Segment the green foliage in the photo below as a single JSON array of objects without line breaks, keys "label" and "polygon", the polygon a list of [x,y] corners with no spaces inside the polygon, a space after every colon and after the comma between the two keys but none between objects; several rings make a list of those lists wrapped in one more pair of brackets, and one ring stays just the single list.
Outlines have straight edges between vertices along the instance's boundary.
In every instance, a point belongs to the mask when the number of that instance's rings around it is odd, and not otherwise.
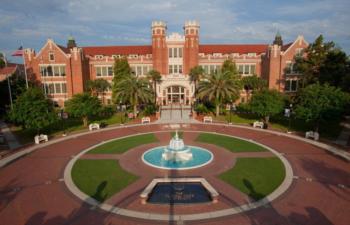
[{"label": "green foliage", "polygon": [[332,87],[327,84],[323,85],[317,83],[308,86],[299,92],[296,101],[296,105],[295,112],[297,117],[306,121],[314,123],[316,131],[318,130],[318,126],[321,121],[333,120],[338,119],[345,109],[345,107],[349,102],[349,95],[343,92],[338,88]]},{"label": "green foliage", "polygon": [[112,196],[126,187],[130,184],[137,180],[137,176],[134,175],[122,169],[119,164],[117,160],[95,160],[79,159],[74,165],[72,169],[72,177],[73,181],[78,188],[86,194],[100,202],[102,202]]},{"label": "green foliage", "polygon": [[145,105],[147,106],[145,107],[143,112],[145,116],[147,116],[154,115],[157,111],[158,110],[156,105],[152,104],[147,104],[149,105]]},{"label": "green foliage", "polygon": [[225,60],[222,65],[221,70],[222,73],[228,73],[232,76],[239,76],[239,75],[235,62],[230,58],[226,60]]},{"label": "green foliage", "polygon": [[118,82],[118,80],[122,79],[125,77],[129,77],[132,73],[132,71],[130,67],[126,57],[122,57],[124,58],[119,58],[115,60],[114,67],[113,66],[114,72],[114,76],[113,81],[114,83]]},{"label": "green foliage", "polygon": [[206,114],[210,112],[210,111],[206,106],[205,104],[201,103],[197,104],[195,107],[195,111],[199,114]]},{"label": "green foliage", "polygon": [[219,72],[217,73],[208,75],[205,80],[200,81],[198,88],[198,97],[203,100],[207,100],[215,102],[216,107],[216,116],[219,116],[219,111],[221,104],[227,102],[231,102],[238,98],[240,93],[241,88],[241,84],[238,78],[237,79],[233,78],[229,72],[223,73]]},{"label": "green foliage", "polygon": [[267,88],[267,81],[261,78],[256,76],[257,75],[252,75],[254,76],[246,76],[241,79],[243,86],[246,91],[259,91]]},{"label": "green foliage", "polygon": [[124,79],[118,81],[114,86],[113,91],[113,98],[116,103],[128,103],[132,105],[134,109],[134,116],[136,116],[137,112],[137,106],[141,103],[148,103],[152,102],[153,96],[153,90],[150,88],[149,83],[147,79],[139,78],[139,79],[132,75],[131,76],[123,78]]},{"label": "green foliage", "polygon": [[220,179],[237,188],[241,191],[247,194],[254,199],[257,200],[261,199],[273,192],[283,181],[285,176],[285,169],[283,163],[276,157],[269,158],[238,158],[235,166],[231,169],[219,175]]},{"label": "green foliage", "polygon": [[89,80],[87,83],[87,87],[93,96],[95,96],[97,93],[97,96],[102,93],[103,94],[111,87],[110,83],[106,80],[101,78],[94,80]]},{"label": "green foliage", "polygon": [[264,118],[266,123],[270,122],[269,121],[269,117],[277,114],[282,112],[283,108],[285,104],[284,100],[285,100],[284,96],[279,92],[276,90],[271,90],[265,89],[254,94],[251,99],[249,103],[249,108],[250,106],[251,111]]},{"label": "green foliage", "polygon": [[253,152],[268,151],[263,147],[254,143],[243,140],[237,138],[221,135],[206,133],[201,133],[196,139],[197,142],[202,142],[217,145],[227,149],[228,150],[234,152]]},{"label": "green foliage", "polygon": [[140,135],[123,138],[108,142],[93,149],[88,152],[88,154],[120,154],[125,152],[131,149],[141,145],[156,142],[159,140],[153,135],[155,134],[142,134],[144,135]]},{"label": "green foliage", "polygon": [[2,53],[0,53],[0,69],[5,67],[5,61],[4,57]]},{"label": "green foliage", "polygon": [[88,118],[99,114],[101,109],[101,104],[100,100],[96,97],[95,96],[91,96],[87,93],[82,93],[84,94],[78,94],[74,95],[71,99],[66,102],[65,107],[66,111],[71,115],[75,117],[81,118],[85,127],[88,125]]},{"label": "green foliage", "polygon": [[[26,92],[26,83],[24,78],[17,76],[12,76],[10,77],[9,78],[10,84],[12,97],[13,101],[15,101],[17,97],[23,93],[25,90]],[[10,105],[9,91],[8,86],[8,82],[6,78],[5,80],[1,81],[0,84],[0,94],[1,98],[0,99],[0,108],[3,109],[4,109]]]},{"label": "green foliage", "polygon": [[319,82],[322,84],[327,83],[331,85],[332,86],[338,87],[345,91],[350,92],[350,61],[345,52],[342,51],[338,49],[334,49],[336,50],[331,51],[328,53],[326,58],[320,67]]},{"label": "green foliage", "polygon": [[41,89],[37,88],[29,88],[17,98],[13,106],[13,109],[9,112],[9,116],[10,120],[17,124],[21,125],[25,129],[32,129],[40,132],[43,128],[52,124],[58,119],[57,115],[54,110],[53,104],[50,100],[46,99]]},{"label": "green foliage", "polygon": [[150,70],[147,75],[147,79],[151,81],[153,85],[154,95],[154,104],[158,103],[157,102],[157,94],[156,87],[157,89],[157,84],[160,84],[161,82],[161,78],[162,78],[160,74],[157,70]]},{"label": "green foliage", "polygon": [[304,87],[310,84],[315,83],[319,81],[320,71],[321,66],[324,64],[330,51],[333,51],[335,44],[332,42],[324,42],[323,36],[321,35],[312,43],[311,43],[305,51],[306,57],[296,57],[295,61],[296,61],[295,67],[297,71],[300,71],[303,75],[303,82],[302,82]]},{"label": "green foliage", "polygon": [[204,77],[204,73],[205,73],[204,69],[200,66],[196,66],[192,68],[191,69],[189,73],[190,82],[193,82],[195,87],[195,91],[194,96],[196,98],[198,90],[197,89],[198,82]]}]

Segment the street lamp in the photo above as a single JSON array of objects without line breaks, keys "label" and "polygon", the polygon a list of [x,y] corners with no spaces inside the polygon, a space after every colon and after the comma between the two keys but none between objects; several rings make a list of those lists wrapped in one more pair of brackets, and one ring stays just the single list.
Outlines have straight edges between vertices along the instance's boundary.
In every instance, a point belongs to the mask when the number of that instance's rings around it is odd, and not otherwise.
[{"label": "street lamp", "polygon": [[293,105],[291,104],[290,103],[289,108],[285,108],[285,112],[284,113],[285,117],[289,118],[288,128],[287,133],[292,133],[291,130],[291,121],[292,109]]}]

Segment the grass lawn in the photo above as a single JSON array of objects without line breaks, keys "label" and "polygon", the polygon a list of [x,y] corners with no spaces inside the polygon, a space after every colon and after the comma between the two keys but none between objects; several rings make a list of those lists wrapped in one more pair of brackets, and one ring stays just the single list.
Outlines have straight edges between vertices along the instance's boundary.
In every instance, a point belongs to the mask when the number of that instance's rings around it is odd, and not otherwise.
[{"label": "grass lawn", "polygon": [[141,145],[154,142],[156,142],[159,140],[153,135],[155,134],[142,134],[144,135],[140,135],[129,137],[124,138],[112,141],[109,142],[99,146],[89,151],[88,154],[117,154],[122,153],[130,149],[138,146]]},{"label": "grass lawn", "polygon": [[76,162],[73,167],[72,172],[72,178],[76,186],[82,191],[91,197],[95,199],[100,202],[102,202],[121,190],[136,180],[138,177],[125,171],[121,168],[116,160],[91,160],[81,159]]},{"label": "grass lawn", "polygon": [[276,157],[269,158],[238,158],[235,166],[231,169],[219,175],[219,178],[240,190],[256,200],[258,200],[266,196],[272,192],[283,182],[285,175],[285,169],[282,162]]},{"label": "grass lawn", "polygon": [[252,152],[267,151],[266,149],[259,145],[243,140],[232,137],[225,136],[221,135],[206,133],[200,133],[196,139],[197,142],[202,142],[212,144],[223,147],[230,151],[235,152]]}]

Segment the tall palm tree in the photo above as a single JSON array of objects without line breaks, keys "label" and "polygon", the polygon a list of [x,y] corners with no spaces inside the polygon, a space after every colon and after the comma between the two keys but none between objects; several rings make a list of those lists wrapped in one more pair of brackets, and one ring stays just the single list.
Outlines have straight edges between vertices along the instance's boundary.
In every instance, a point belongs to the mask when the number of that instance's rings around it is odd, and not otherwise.
[{"label": "tall palm tree", "polygon": [[229,72],[223,72],[219,72],[206,76],[206,78],[199,82],[198,89],[198,97],[203,99],[207,99],[214,102],[216,106],[216,116],[219,116],[220,110],[220,106],[226,101],[230,101],[238,98],[241,88],[241,84],[239,80],[232,77]]},{"label": "tall palm tree", "polygon": [[122,79],[115,84],[113,92],[113,97],[116,102],[120,102],[129,103],[133,106],[134,117],[136,117],[137,111],[137,106],[141,103],[147,103],[152,102],[153,94],[153,92],[149,85],[149,81],[147,79],[141,78],[136,78],[136,76],[130,76]]},{"label": "tall palm tree", "polygon": [[160,74],[157,70],[150,70],[147,75],[147,79],[151,81],[153,85],[154,93],[154,104],[158,103],[157,102],[157,84],[160,84],[161,82],[161,78],[162,78]]},{"label": "tall palm tree", "polygon": [[190,77],[190,81],[194,83],[195,88],[194,97],[196,98],[197,93],[197,89],[198,83],[204,76],[205,71],[204,70],[201,66],[197,66],[193,67],[190,71],[189,75]]}]

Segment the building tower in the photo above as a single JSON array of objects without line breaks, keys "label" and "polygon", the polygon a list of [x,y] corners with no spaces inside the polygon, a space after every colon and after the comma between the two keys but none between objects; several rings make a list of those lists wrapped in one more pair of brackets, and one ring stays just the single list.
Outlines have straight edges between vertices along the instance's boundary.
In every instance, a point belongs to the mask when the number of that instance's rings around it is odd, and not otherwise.
[{"label": "building tower", "polygon": [[200,27],[198,22],[196,21],[186,21],[185,23],[184,30],[185,36],[184,57],[184,62],[183,60],[184,66],[184,74],[188,74],[192,68],[198,65],[199,42],[199,29]]},{"label": "building tower", "polygon": [[164,21],[153,21],[152,24],[152,50],[153,68],[158,71],[162,74],[167,74],[168,72],[167,54],[166,37],[166,31],[167,27]]},{"label": "building tower", "polygon": [[71,35],[68,37],[67,46],[67,48],[71,49],[75,47],[77,47],[74,37]]},{"label": "building tower", "polygon": [[277,31],[274,41],[273,40],[273,45],[276,45],[283,46],[283,42],[282,37],[279,31]]}]

